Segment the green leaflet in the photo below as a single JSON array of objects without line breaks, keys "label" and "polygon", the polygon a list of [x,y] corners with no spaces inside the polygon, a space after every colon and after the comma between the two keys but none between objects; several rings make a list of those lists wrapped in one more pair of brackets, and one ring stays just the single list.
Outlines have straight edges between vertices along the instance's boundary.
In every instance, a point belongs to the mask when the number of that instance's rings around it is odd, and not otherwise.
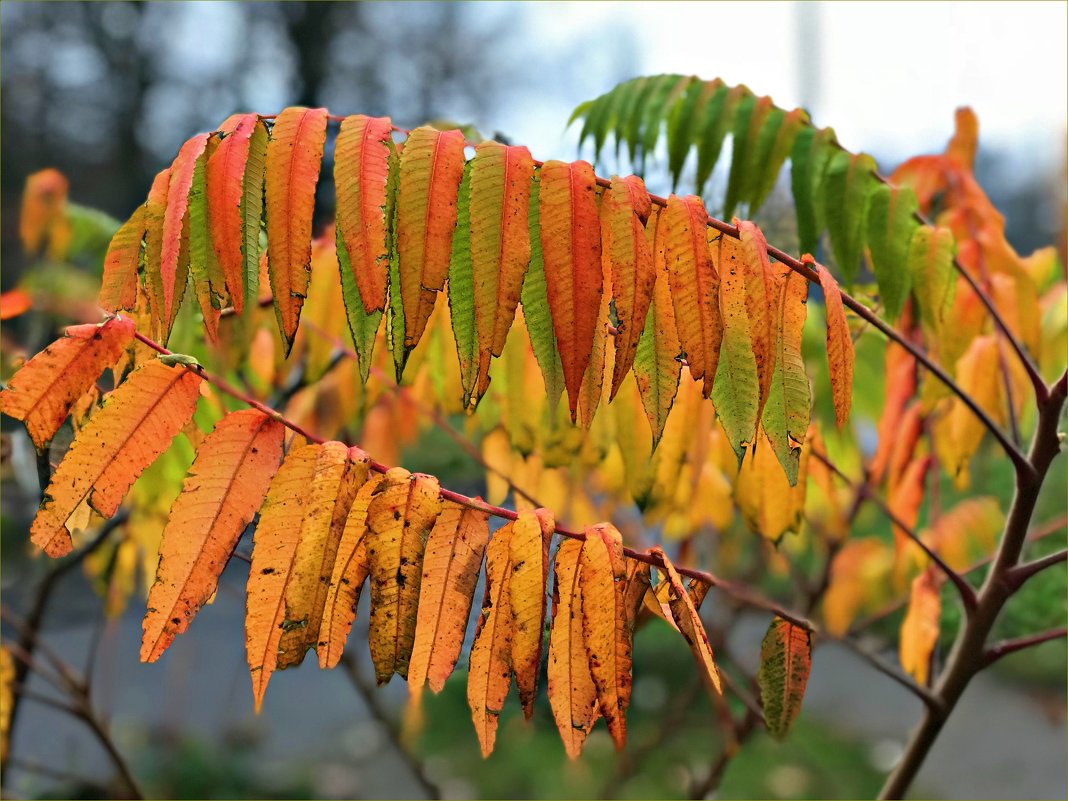
[{"label": "green leaflet", "polygon": [[717,413],[740,466],[747,449],[754,441],[757,428],[760,389],[749,318],[746,309],[745,270],[740,260],[721,244],[721,256],[719,263],[721,312],[723,321],[723,333],[717,370],[711,396]]},{"label": "green leaflet", "polygon": [[752,161],[750,181],[747,186],[748,190],[746,198],[749,203],[749,215],[752,216],[762,205],[774,187],[786,158],[790,153],[795,139],[802,128],[809,128],[807,114],[799,109],[787,113],[774,107],[763,124]]},{"label": "green leaflet", "polygon": [[672,179],[672,191],[676,192],[681,174],[691,142],[691,134],[698,104],[707,91],[707,84],[693,76],[689,81],[681,100],[673,106],[667,119],[668,166]]},{"label": "green leaflet", "polygon": [[667,109],[672,108],[674,103],[694,78],[675,75],[664,76],[657,86],[656,90],[645,106],[642,129],[640,164],[639,173],[645,173],[646,158],[655,151],[662,123]]},{"label": "green leaflet", "polygon": [[370,314],[367,313],[355,279],[349,257],[340,228],[335,228],[336,251],[340,274],[343,297],[349,329],[358,357],[358,366],[362,380],[365,384],[368,379],[376,336],[384,312],[380,310]]},{"label": "green leaflet", "polygon": [[394,143],[390,140],[387,144],[390,150],[389,163],[389,176],[387,180],[387,207],[385,211],[385,218],[387,222],[387,247],[389,255],[389,272],[387,313],[387,333],[386,340],[393,354],[396,382],[400,383],[409,352],[404,346],[405,326],[399,274],[399,260],[396,241],[397,207],[396,199],[399,182],[399,157]]},{"label": "green leaflet", "polygon": [[743,198],[744,185],[749,166],[748,159],[749,150],[755,148],[752,139],[752,122],[757,109],[758,99],[751,95],[747,95],[740,101],[734,118],[732,132],[732,153],[723,214],[727,218],[731,217],[738,204]]},{"label": "green leaflet", "polygon": [[801,252],[815,254],[819,244],[819,237],[826,225],[816,201],[817,192],[823,179],[827,164],[835,152],[836,138],[832,128],[815,129],[804,125],[794,141],[791,157],[791,181]]},{"label": "green leaflet", "polygon": [[202,311],[209,336],[215,340],[218,313],[226,304],[227,295],[224,275],[213,246],[209,225],[206,192],[206,164],[212,142],[196,160],[188,198],[189,230],[189,251],[190,269],[196,295]]},{"label": "green leaflet", "polygon": [[869,197],[877,182],[873,174],[877,166],[869,154],[852,154],[846,151],[837,151],[828,164],[821,192],[825,220],[831,239],[832,248],[838,269],[847,282],[852,283],[858,273],[864,245],[865,224]]},{"label": "green leaflet", "polygon": [[471,161],[465,164],[459,191],[457,210],[457,224],[454,230],[448,280],[448,299],[451,321],[460,367],[464,409],[470,405],[476,382],[478,362],[478,344],[474,313],[474,289],[470,234],[470,187]]},{"label": "green leaflet", "polygon": [[908,187],[892,187],[886,184],[878,184],[872,192],[869,202],[867,221],[867,239],[872,265],[885,311],[891,322],[898,317],[909,294],[911,275],[908,264],[909,246],[915,230],[919,225],[914,215],[918,210],[918,202],[912,189]]},{"label": "green leaflet", "polygon": [[908,248],[907,264],[922,322],[936,333],[940,332],[946,314],[953,304],[956,285],[953,263],[955,242],[952,233],[948,229],[919,226],[914,232]]},{"label": "green leaflet", "polygon": [[780,276],[779,285],[783,294],[780,307],[781,316],[776,325],[775,361],[769,393],[762,417],[763,426],[776,456],[792,487],[797,483],[801,448],[810,422],[811,404],[810,388],[801,348],[803,330],[807,313],[808,282],[802,275],[786,269]]},{"label": "green leaflet", "polygon": [[258,302],[261,222],[263,208],[266,149],[268,140],[267,128],[259,119],[250,137],[248,153],[243,180],[243,193],[240,206],[243,229],[242,253],[244,262],[245,287],[244,298],[244,315],[252,315]]},{"label": "green leaflet", "polygon": [[800,711],[811,665],[811,637],[808,631],[776,616],[769,627],[761,646],[761,661],[757,676],[767,729],[772,736],[780,740],[786,735]]},{"label": "green leaflet", "polygon": [[530,225],[531,261],[522,289],[521,300],[525,320],[533,351],[543,376],[550,410],[557,409],[563,390],[563,370],[558,351],[550,315],[540,240],[539,206],[540,186],[540,168],[537,168],[532,185],[528,217]]},{"label": "green leaflet", "polygon": [[626,118],[621,116],[616,128],[617,152],[621,133],[627,144],[628,150],[628,157],[631,162],[632,166],[636,164],[642,139],[642,124],[646,117],[647,106],[651,98],[658,94],[662,85],[674,76],[659,75],[647,79],[636,81],[632,90],[632,98],[628,98]]},{"label": "green leaflet", "polygon": [[695,194],[702,195],[719,157],[724,139],[733,119],[738,104],[741,98],[749,94],[748,89],[742,87],[730,88],[721,84],[703,108],[694,137],[697,144],[697,162],[695,184]]}]

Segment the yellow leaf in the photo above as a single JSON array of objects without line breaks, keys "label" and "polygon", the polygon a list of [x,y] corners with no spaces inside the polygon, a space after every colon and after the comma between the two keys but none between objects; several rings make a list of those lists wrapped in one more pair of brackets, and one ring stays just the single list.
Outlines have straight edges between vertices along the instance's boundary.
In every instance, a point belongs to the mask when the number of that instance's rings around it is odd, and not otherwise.
[{"label": "yellow leaf", "polygon": [[513,526],[510,541],[509,597],[512,622],[511,661],[525,717],[529,720],[533,714],[537,677],[540,666],[544,633],[545,597],[548,572],[549,546],[556,525],[553,514],[548,508],[520,513]]},{"label": "yellow leaf", "polygon": [[409,688],[415,695],[428,680],[433,692],[439,693],[453,670],[461,650],[469,618],[472,599],[489,535],[488,514],[446,501],[429,536],[423,563],[415,638],[408,674]]},{"label": "yellow leaf", "polygon": [[900,660],[903,669],[915,678],[919,684],[926,686],[931,657],[938,640],[941,609],[939,586],[941,576],[936,567],[932,566],[915,577],[911,586],[908,608],[900,630]]},{"label": "yellow leaf", "polygon": [[379,684],[388,682],[394,671],[405,678],[414,644],[423,556],[427,539],[441,508],[440,489],[437,479],[427,475],[410,473],[402,468],[392,468],[375,490],[368,509],[371,615],[369,638],[372,658]]},{"label": "yellow leaf", "polygon": [[581,541],[568,539],[561,544],[555,556],[554,583],[548,665],[548,698],[568,758],[577,759],[581,752],[585,741],[599,714],[596,686],[591,673],[584,641],[581,610],[580,577],[580,556],[583,545]]},{"label": "yellow leaf", "polygon": [[13,688],[16,671],[13,657],[9,649],[5,646],[0,648],[0,759],[6,764],[8,760],[11,713],[13,702]]},{"label": "yellow leaf", "polygon": [[510,543],[515,523],[509,522],[494,534],[487,549],[485,593],[470,657],[467,697],[483,757],[488,757],[493,751],[500,714],[510,685],[511,671],[510,661],[513,626],[510,604]]}]

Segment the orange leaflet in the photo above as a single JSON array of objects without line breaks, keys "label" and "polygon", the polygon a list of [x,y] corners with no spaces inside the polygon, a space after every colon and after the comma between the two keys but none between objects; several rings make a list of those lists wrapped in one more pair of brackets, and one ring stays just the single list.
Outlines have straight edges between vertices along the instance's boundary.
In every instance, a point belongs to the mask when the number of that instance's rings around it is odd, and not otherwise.
[{"label": "orange leaflet", "polygon": [[205,150],[209,134],[198,134],[185,142],[171,166],[171,172],[163,223],[160,269],[163,293],[163,318],[168,321],[172,320],[175,304],[180,302],[184,286],[178,287],[180,273],[179,264],[183,230],[196,163]]},{"label": "orange leaflet", "polygon": [[625,376],[633,363],[652,298],[656,274],[653,249],[645,228],[651,214],[651,201],[643,181],[635,175],[620,179],[614,175],[611,188],[604,195],[601,208],[602,248],[610,266],[611,286],[618,322],[610,399],[614,398]]},{"label": "orange leaflet", "polygon": [[165,329],[169,318],[165,315],[164,292],[161,263],[164,235],[164,223],[171,172],[171,168],[166,168],[155,176],[144,205],[145,225],[145,251],[144,255],[145,281],[151,314],[153,331],[158,338]]},{"label": "orange leaflet", "polygon": [[547,669],[549,702],[568,757],[576,760],[581,753],[584,743],[599,715],[597,692],[591,671],[584,641],[581,609],[580,558],[583,542],[569,539],[560,545],[555,557],[553,594],[548,665]]},{"label": "orange leaflet", "polygon": [[456,225],[458,192],[464,166],[464,136],[459,130],[439,131],[425,126],[414,129],[405,141],[400,157],[396,229],[401,298],[404,310],[404,348],[412,350],[420,339],[447,276],[452,250],[452,234]]},{"label": "orange leaflet", "polygon": [[192,417],[199,397],[201,376],[183,367],[171,367],[159,361],[152,361],[135,371],[112,394],[109,400],[79,432],[53,476],[31,527],[31,540],[50,556],[56,557],[71,552],[72,542],[64,523],[87,498],[91,507],[105,518],[114,514],[126,493],[143,470],[157,458]]},{"label": "orange leaflet", "polygon": [[315,475],[320,446],[315,443],[291,449],[272,481],[257,524],[248,581],[245,626],[247,659],[251,678],[256,712],[260,711],[268,682],[277,665],[279,640],[286,629],[285,596],[301,534],[301,529],[310,495],[308,490]]},{"label": "orange leaflet", "polygon": [[548,575],[549,547],[555,524],[553,513],[546,508],[533,511],[522,511],[513,526],[510,541],[509,599],[512,621],[511,662],[525,717],[529,720],[533,715],[536,692],[537,675],[540,668],[544,630],[545,606],[545,593]]},{"label": "orange leaflet", "polygon": [[627,570],[620,533],[609,523],[587,527],[580,557],[581,571],[581,600],[583,633],[590,671],[596,688],[599,707],[618,751],[623,749],[626,738],[625,714],[631,695],[632,635],[626,602]]},{"label": "orange leaflet", "polygon": [[389,252],[387,244],[387,228],[386,213],[392,121],[387,117],[376,118],[353,114],[342,121],[335,148],[334,182],[337,199],[337,224],[345,244],[361,299],[368,314],[384,309],[388,279]]},{"label": "orange leaflet", "polygon": [[25,290],[19,289],[14,289],[6,292],[0,293],[0,320],[5,320],[12,319],[21,315],[27,311],[32,307],[32,298]]},{"label": "orange leaflet", "polygon": [[25,423],[27,431],[37,448],[43,448],[52,438],[70,412],[72,405],[94,386],[95,381],[105,368],[115,363],[134,335],[134,323],[126,318],[111,318],[100,324],[89,324],[67,327],[65,336],[57,340],[35,356],[14,375],[0,394],[0,411]]},{"label": "orange leaflet", "polygon": [[591,356],[603,289],[600,234],[594,172],[590,164],[580,161],[569,164],[558,161],[547,161],[541,169],[539,198],[540,236],[549,306],[567,391],[572,421],[576,420],[581,384]]},{"label": "orange leaflet", "polygon": [[288,107],[276,118],[266,150],[266,214],[268,238],[268,268],[277,319],[287,357],[292,347],[310,278],[311,244],[316,185],[319,177],[324,146],[328,113],[325,108],[311,109],[300,107]]},{"label": "orange leaflet", "polygon": [[37,255],[44,245],[48,244],[48,255],[53,258],[62,258],[70,239],[70,227],[66,217],[66,211],[69,182],[61,172],[53,168],[48,168],[29,175],[26,180],[19,219],[20,236],[24,249],[29,253]]},{"label": "orange leaflet", "polygon": [[161,542],[156,578],[149,591],[141,647],[141,661],[152,662],[159,658],[177,635],[184,632],[201,607],[216,591],[218,579],[241,535],[261,505],[281,460],[284,426],[256,410],[246,409],[229,414],[220,420],[201,444],[180,494],[173,505]]},{"label": "orange leaflet", "polygon": [[664,236],[665,254],[679,339],[686,356],[693,380],[704,380],[704,396],[710,397],[718,363],[723,331],[719,300],[719,274],[711,256],[706,232],[708,215],[700,199],[692,195],[681,199],[672,194],[661,216]]},{"label": "orange leaflet", "polygon": [[243,251],[246,238],[241,206],[244,198],[246,167],[249,161],[251,139],[261,122],[257,114],[232,115],[220,127],[223,138],[206,163],[206,190],[212,243],[225,278],[225,284],[237,313],[243,311],[246,261]]},{"label": "orange leaflet", "polygon": [[[920,456],[912,461],[904,471],[900,480],[890,486],[887,500],[890,508],[898,519],[911,530],[915,530],[924,497],[926,473],[932,462],[931,456]],[[901,559],[902,554],[910,540],[904,530],[894,523],[893,528],[895,543],[895,558],[897,575],[903,575],[905,566]]]},{"label": "orange leaflet", "polygon": [[495,142],[485,142],[477,146],[471,165],[470,235],[475,315],[478,338],[479,364],[479,395],[483,394],[488,385],[490,357],[500,356],[514,318],[531,253],[530,230],[528,216],[534,163],[527,148],[519,146],[507,147]]},{"label": "orange leaflet", "polygon": [[138,207],[112,237],[105,256],[98,302],[101,307],[109,311],[131,310],[136,306],[138,283],[138,271],[141,245],[145,232],[145,210],[143,205]]},{"label": "orange leaflet", "polygon": [[825,299],[827,330],[826,336],[828,361],[837,426],[842,427],[848,419],[852,399],[853,383],[854,348],[837,283],[827,270],[806,254],[801,260],[817,271]]},{"label": "orange leaflet", "polygon": [[773,271],[768,257],[766,241],[760,229],[750,221],[740,221],[736,220],[742,246],[746,293],[746,307],[749,318],[753,352],[755,357],[759,386],[757,417],[761,416],[768,397],[775,365],[776,330],[780,320],[780,307],[782,302],[780,281]]},{"label": "orange leaflet", "polygon": [[433,692],[439,693],[452,672],[460,653],[467,627],[472,599],[489,535],[488,517],[486,513],[446,501],[427,541],[423,564],[415,639],[408,674],[409,689],[416,693],[428,681]]},{"label": "orange leaflet", "polygon": [[468,701],[483,757],[488,757],[493,751],[499,719],[510,684],[513,623],[510,608],[510,543],[515,523],[509,522],[494,534],[487,549],[485,593],[470,657],[467,692]]},{"label": "orange leaflet", "polygon": [[940,593],[942,574],[932,565],[912,580],[908,608],[900,630],[899,658],[903,669],[923,685],[927,685],[931,657],[939,637],[941,608]]}]

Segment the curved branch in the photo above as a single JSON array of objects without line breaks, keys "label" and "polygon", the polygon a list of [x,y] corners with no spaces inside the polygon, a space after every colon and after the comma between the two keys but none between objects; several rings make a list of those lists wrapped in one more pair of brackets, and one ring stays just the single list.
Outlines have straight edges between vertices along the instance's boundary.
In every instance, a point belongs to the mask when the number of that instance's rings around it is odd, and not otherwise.
[{"label": "curved branch", "polygon": [[910,676],[904,673],[878,655],[872,652],[849,637],[845,637],[838,640],[867,661],[876,669],[913,693],[929,708],[936,711],[940,711],[943,705],[941,699],[928,688],[918,683]]},{"label": "curved branch", "polygon": [[987,648],[983,656],[983,667],[987,667],[1008,654],[1050,641],[1068,636],[1068,628],[1062,627],[1041,633],[1002,641]]}]

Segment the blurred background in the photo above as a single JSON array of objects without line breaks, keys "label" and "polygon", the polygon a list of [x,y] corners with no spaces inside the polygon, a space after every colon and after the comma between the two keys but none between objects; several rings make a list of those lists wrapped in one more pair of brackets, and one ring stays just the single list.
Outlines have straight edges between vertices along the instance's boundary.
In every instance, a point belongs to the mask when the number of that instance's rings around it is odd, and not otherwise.
[{"label": "blurred background", "polygon": [[[435,118],[472,125],[485,135],[528,145],[536,158],[577,158],[578,130],[565,127],[572,108],[634,75],[675,72],[745,84],[786,108],[804,106],[818,125],[833,125],[846,148],[871,152],[886,173],[911,154],[942,151],[958,105],[972,105],[981,124],[977,178],[1006,217],[1009,240],[1022,253],[1053,242],[1063,247],[1068,60],[1064,3],[727,3],[124,3],[4,2],[0,8],[0,227],[1,286],[8,290],[28,265],[18,243],[18,209],[26,175],[53,166],[69,177],[71,200],[125,220],[189,134],[213,128],[235,110],[272,114],[291,104],[326,106],[334,113],[388,115],[407,128]],[[228,568],[217,600],[158,665],[139,665],[140,603],[100,630],[100,600],[77,571],[66,578],[45,630],[54,648],[76,665],[95,664],[98,705],[109,712],[117,741],[152,795],[186,797],[678,797],[718,744],[684,644],[653,626],[640,635],[631,750],[618,760],[604,731],[595,732],[582,763],[566,763],[543,696],[533,728],[510,709],[490,763],[480,761],[460,680],[426,704],[423,732],[402,722],[403,686],[367,692],[367,678],[305,667],[276,676],[261,717],[252,715],[241,630],[244,564]],[[818,652],[801,723],[784,745],[759,737],[729,769],[720,797],[862,797],[874,794],[920,710],[917,701],[845,650],[828,647]],[[918,793],[941,797],[1065,797],[1064,646],[1052,643],[978,680],[921,773]],[[61,713],[27,703],[13,747],[23,766],[8,773],[5,796],[108,797],[111,768],[94,741]],[[22,608],[43,567],[25,560],[24,533],[8,515],[20,496],[9,484],[4,493],[3,603]],[[421,464],[426,447],[405,455],[404,464],[450,475],[450,486],[477,493],[482,475],[470,465]],[[765,620],[743,620],[733,635],[738,653],[756,653]],[[352,638],[366,638],[365,604]],[[649,189],[666,194],[668,181],[653,175]],[[451,459],[447,444],[433,443],[443,463]],[[17,482],[36,493],[35,474]]]}]

